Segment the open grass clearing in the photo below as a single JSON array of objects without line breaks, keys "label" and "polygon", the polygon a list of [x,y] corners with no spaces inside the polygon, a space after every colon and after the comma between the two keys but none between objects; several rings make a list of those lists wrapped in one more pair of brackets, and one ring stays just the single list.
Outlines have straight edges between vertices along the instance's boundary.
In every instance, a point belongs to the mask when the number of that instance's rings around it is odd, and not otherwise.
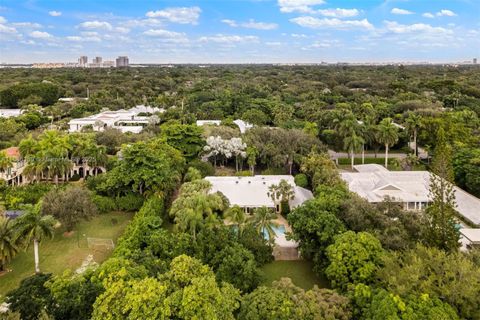
[{"label": "open grass clearing", "polygon": [[315,285],[322,288],[328,288],[330,283],[325,279],[319,277],[312,271],[313,265],[310,261],[300,260],[294,260],[290,261],[274,261],[262,267],[262,271],[264,272],[264,285],[270,286],[272,282],[278,280],[283,277],[291,278],[294,284],[306,290],[311,289]]},{"label": "open grass clearing", "polygon": [[[64,229],[57,230],[53,239],[43,241],[40,245],[39,251],[40,257],[40,268],[42,272],[58,274],[67,269],[75,270],[80,267],[83,261],[91,254],[96,262],[103,262],[111,253],[111,251],[101,247],[95,248],[88,248],[87,238],[101,238],[112,239],[115,243],[133,216],[133,213],[113,212],[107,214],[99,215],[87,221],[80,222],[72,235],[67,237],[63,235]],[[0,276],[0,301],[3,299],[5,294],[18,286],[22,279],[34,274],[34,263],[33,244],[27,250],[19,253],[8,266],[11,271]]]}]

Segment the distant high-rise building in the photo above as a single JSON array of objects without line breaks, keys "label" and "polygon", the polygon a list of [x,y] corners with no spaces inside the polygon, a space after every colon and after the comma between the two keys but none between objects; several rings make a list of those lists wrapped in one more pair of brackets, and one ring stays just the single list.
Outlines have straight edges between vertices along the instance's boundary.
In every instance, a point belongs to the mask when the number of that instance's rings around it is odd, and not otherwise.
[{"label": "distant high-rise building", "polygon": [[99,64],[99,66],[102,62],[102,57],[96,57],[93,59],[93,63],[95,64]]},{"label": "distant high-rise building", "polygon": [[473,64],[477,64],[477,58],[473,58]]},{"label": "distant high-rise building", "polygon": [[116,60],[116,67],[128,67],[129,65],[129,60],[127,56],[119,56]]},{"label": "distant high-rise building", "polygon": [[88,62],[88,57],[86,56],[81,56],[78,60],[78,64],[82,67],[83,67],[87,66]]}]

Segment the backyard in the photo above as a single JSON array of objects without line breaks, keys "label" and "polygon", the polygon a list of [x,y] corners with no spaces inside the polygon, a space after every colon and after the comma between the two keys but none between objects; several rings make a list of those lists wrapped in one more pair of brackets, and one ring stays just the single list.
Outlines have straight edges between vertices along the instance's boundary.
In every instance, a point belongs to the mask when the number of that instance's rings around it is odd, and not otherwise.
[{"label": "backyard", "polygon": [[[99,215],[87,221],[83,221],[79,223],[74,234],[68,237],[63,235],[63,230],[57,230],[55,237],[51,240],[46,240],[41,243],[39,248],[40,256],[40,268],[43,273],[60,273],[67,269],[75,270],[80,267],[89,255],[92,255],[95,262],[101,262],[108,257],[111,251],[105,248],[97,247],[96,249],[88,247],[87,238],[95,238],[112,239],[115,244],[117,239],[122,233],[133,215],[132,213],[114,212],[107,214]],[[12,271],[0,276],[0,301],[4,299],[4,294],[17,287],[21,280],[33,274],[34,270],[34,264],[33,245],[26,250],[19,253],[7,267]]]},{"label": "backyard", "polygon": [[275,261],[263,266],[262,270],[264,273],[264,285],[270,286],[272,282],[278,280],[283,277],[291,278],[294,284],[306,290],[310,289],[315,285],[321,288],[329,288],[328,280],[319,277],[312,271],[313,265],[311,262],[303,260],[293,260],[291,261]]}]

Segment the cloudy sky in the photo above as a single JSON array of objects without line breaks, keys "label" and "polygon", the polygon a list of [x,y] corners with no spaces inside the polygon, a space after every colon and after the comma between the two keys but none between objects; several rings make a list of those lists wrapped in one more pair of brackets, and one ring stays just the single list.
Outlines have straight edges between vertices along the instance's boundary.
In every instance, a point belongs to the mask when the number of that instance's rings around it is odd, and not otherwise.
[{"label": "cloudy sky", "polygon": [[336,62],[340,61],[355,62],[418,61],[445,62],[470,60],[474,57],[480,58],[480,0],[205,0],[201,1],[117,0],[0,0],[0,62],[16,63],[76,61],[79,55],[102,56],[108,61],[119,55],[128,55],[132,63],[195,63]]}]

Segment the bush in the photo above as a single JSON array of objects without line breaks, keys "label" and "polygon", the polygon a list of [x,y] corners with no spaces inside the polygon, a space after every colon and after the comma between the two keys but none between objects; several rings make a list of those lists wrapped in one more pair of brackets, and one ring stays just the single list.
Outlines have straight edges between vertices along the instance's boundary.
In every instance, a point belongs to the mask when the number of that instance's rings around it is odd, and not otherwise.
[{"label": "bush", "polygon": [[235,176],[244,177],[252,176],[252,174],[250,170],[246,170],[242,171],[239,171],[235,173]]},{"label": "bush", "polygon": [[123,211],[128,211],[132,212],[137,211],[142,207],[144,200],[144,198],[140,195],[131,193],[124,196],[115,198],[117,209]]},{"label": "bush", "polygon": [[297,174],[294,179],[296,185],[300,187],[307,188],[309,184],[308,183],[308,179],[306,175],[302,173],[298,174]]},{"label": "bush", "polygon": [[286,218],[290,212],[291,211],[290,206],[288,202],[289,201],[285,201],[281,203],[281,212],[282,216]]},{"label": "bush", "polygon": [[202,175],[202,177],[211,176],[212,176],[215,174],[215,170],[211,163],[209,162],[205,162],[198,160],[194,160],[189,163],[189,166],[199,170]]},{"label": "bush", "polygon": [[86,178],[85,183],[88,189],[97,193],[100,193],[101,189],[100,191],[99,185],[100,186],[106,181],[107,177],[106,175],[100,175],[96,176],[90,176]]},{"label": "bush", "polygon": [[80,180],[80,176],[77,174],[75,174],[68,180],[72,182],[78,181]]},{"label": "bush", "polygon": [[138,215],[147,216],[151,216],[164,217],[165,211],[164,199],[154,196],[146,200],[143,204],[141,208],[138,213]]},{"label": "bush", "polygon": [[270,168],[262,171],[262,175],[281,175],[285,174],[285,170],[282,168]]},{"label": "bush", "polygon": [[96,195],[93,197],[93,201],[97,207],[100,213],[106,213],[117,210],[117,205],[114,199],[104,196]]}]

